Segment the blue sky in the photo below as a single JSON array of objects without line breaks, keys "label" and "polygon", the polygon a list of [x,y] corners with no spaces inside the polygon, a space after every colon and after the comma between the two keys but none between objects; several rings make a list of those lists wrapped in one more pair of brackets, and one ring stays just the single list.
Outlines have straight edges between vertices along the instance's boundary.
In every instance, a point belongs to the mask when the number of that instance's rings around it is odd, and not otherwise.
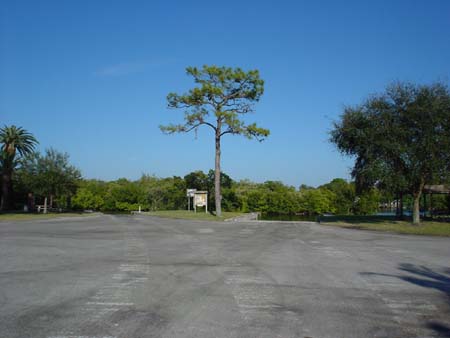
[{"label": "blue sky", "polygon": [[332,121],[338,119],[344,105],[358,104],[369,94],[381,91],[390,81],[401,80],[428,83],[439,79],[448,83],[450,72],[450,1],[416,1],[412,0],[378,1],[83,1],[11,1],[2,1],[0,16],[0,124],[23,126],[39,139],[41,151],[50,146],[69,153],[72,161],[87,178],[114,179],[121,177],[137,179],[143,172],[160,176],[183,175],[198,168],[205,171],[214,166],[214,145],[211,130],[200,130],[196,138],[195,133],[167,136],[159,132],[158,125],[181,121],[183,112],[166,109],[166,95],[171,91],[183,93],[194,84],[185,73],[185,67],[207,64],[239,66],[245,69],[258,69],[265,82],[265,93],[251,118],[271,131],[271,136],[263,143],[229,135],[223,139],[222,169],[236,179],[248,178],[255,181],[280,180],[295,187],[301,184],[320,185],[336,177],[348,178],[352,160],[341,156],[327,140]]}]

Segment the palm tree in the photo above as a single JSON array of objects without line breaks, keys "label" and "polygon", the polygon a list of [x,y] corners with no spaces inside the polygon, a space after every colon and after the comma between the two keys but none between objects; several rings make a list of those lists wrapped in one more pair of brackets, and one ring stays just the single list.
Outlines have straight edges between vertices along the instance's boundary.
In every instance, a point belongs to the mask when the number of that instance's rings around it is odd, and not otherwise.
[{"label": "palm tree", "polygon": [[12,177],[14,169],[17,163],[16,154],[22,157],[33,153],[35,146],[38,142],[33,135],[24,129],[13,125],[0,128],[0,142],[1,146],[0,153],[0,161],[2,172],[2,195],[0,209],[1,210],[11,209],[12,205]]}]

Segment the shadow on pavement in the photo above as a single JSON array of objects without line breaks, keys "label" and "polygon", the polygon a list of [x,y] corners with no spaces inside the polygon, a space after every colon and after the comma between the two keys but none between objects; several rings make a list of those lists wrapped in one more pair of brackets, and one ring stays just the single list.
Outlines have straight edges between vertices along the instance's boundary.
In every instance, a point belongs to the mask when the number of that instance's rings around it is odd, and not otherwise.
[{"label": "shadow on pavement", "polygon": [[450,327],[438,322],[432,321],[427,324],[427,326],[430,330],[431,329],[437,333],[439,333],[440,336],[445,337],[450,337]]},{"label": "shadow on pavement", "polygon": [[436,272],[424,266],[415,266],[417,265],[403,263],[399,265],[399,269],[414,275],[415,276],[396,276],[403,280],[423,287],[432,288],[444,292],[450,298],[450,268],[445,269],[443,272]]},{"label": "shadow on pavement", "polygon": [[[450,268],[443,269],[440,273],[425,266],[420,266],[407,263],[403,263],[398,266],[399,270],[408,274],[397,275],[367,272],[362,272],[361,275],[372,275],[394,277],[421,287],[434,289],[444,293],[450,307]],[[450,326],[436,321],[431,321],[426,324],[426,327],[436,332],[442,337],[450,337]]]}]

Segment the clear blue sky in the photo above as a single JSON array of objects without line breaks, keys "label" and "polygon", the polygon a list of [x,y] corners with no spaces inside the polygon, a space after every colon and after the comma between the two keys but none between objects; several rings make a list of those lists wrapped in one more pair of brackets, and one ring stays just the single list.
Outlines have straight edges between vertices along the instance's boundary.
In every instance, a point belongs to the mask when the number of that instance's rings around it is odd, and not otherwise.
[{"label": "clear blue sky", "polygon": [[278,180],[297,186],[301,184],[320,185],[336,177],[348,178],[352,160],[343,158],[327,140],[332,121],[338,118],[344,105],[358,103],[370,93],[379,92],[392,80],[402,80],[427,83],[437,80],[448,81],[450,73],[450,1],[415,0],[362,1],[55,1],[2,1],[0,15],[0,124],[23,126],[39,139],[41,151],[50,146],[68,153],[86,178],[115,179],[121,177],[137,179],[143,172],[160,176],[183,175],[197,169],[206,171],[214,165],[213,137],[209,129],[195,134],[167,136],[159,132],[158,125],[182,120],[182,111],[166,110],[166,94],[172,91],[182,93],[191,87],[193,81],[184,74],[187,66],[209,64],[232,66],[259,70],[266,83],[263,98],[256,106],[255,121],[271,130],[271,136],[263,143],[229,135],[223,139],[223,170],[236,179],[248,178],[255,181]]}]

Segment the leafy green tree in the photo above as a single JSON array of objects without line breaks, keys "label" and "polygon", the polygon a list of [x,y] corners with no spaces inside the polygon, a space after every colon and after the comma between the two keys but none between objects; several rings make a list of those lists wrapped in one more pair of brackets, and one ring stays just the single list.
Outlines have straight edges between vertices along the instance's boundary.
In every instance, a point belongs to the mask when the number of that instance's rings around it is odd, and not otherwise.
[{"label": "leafy green tree", "polygon": [[253,191],[249,191],[246,195],[246,204],[249,212],[250,211],[254,211],[267,212],[269,208],[268,208],[266,196],[266,192],[262,190],[251,190]]},{"label": "leafy green tree", "polygon": [[143,175],[140,179],[138,183],[144,189],[145,198],[147,202],[149,210],[155,211],[158,210],[162,210],[166,209],[164,202],[167,189],[165,182],[161,179],[155,176],[149,175]]},{"label": "leafy green tree", "polygon": [[314,189],[314,187],[304,184],[301,184],[299,187],[299,191],[305,190]]},{"label": "leafy green tree", "polygon": [[83,179],[85,180],[81,180],[79,184],[79,188],[83,188],[89,191],[96,196],[100,196],[100,197],[104,196],[108,188],[108,183],[104,181],[95,179]]},{"label": "leafy green tree", "polygon": [[186,94],[180,95],[171,92],[167,97],[169,108],[185,109],[184,124],[172,124],[159,127],[164,133],[185,133],[193,130],[201,126],[208,126],[213,130],[215,139],[215,199],[216,215],[221,217],[221,187],[220,183],[221,161],[221,137],[227,134],[242,135],[250,139],[255,138],[260,141],[269,135],[269,130],[258,127],[255,123],[246,124],[241,117],[248,113],[253,112],[253,103],[259,101],[264,89],[264,81],[260,79],[258,70],[253,70],[246,72],[239,68],[218,67],[205,65],[200,69],[193,67],[187,67],[187,74],[193,77],[197,85]]},{"label": "leafy green tree", "polygon": [[91,210],[103,210],[104,208],[105,202],[104,198],[108,189],[108,183],[100,180],[91,179],[87,180],[82,180],[79,182],[77,191],[75,195],[72,199],[72,207],[76,209]]},{"label": "leafy green tree", "polygon": [[104,203],[102,196],[95,194],[90,190],[86,188],[79,188],[76,193],[72,200],[72,206],[74,209],[91,210],[102,210]]},{"label": "leafy green tree", "polygon": [[[221,171],[220,176],[220,184],[222,188],[231,188],[233,184],[233,181],[231,177],[227,174]],[[207,178],[207,189],[210,191],[214,192],[215,182],[215,171],[211,169],[208,171]]]},{"label": "leafy green tree", "polygon": [[236,193],[235,189],[232,187],[230,188],[223,188],[222,191],[223,198],[222,201],[223,207],[225,211],[237,211],[242,209],[242,201],[241,201]]},{"label": "leafy green tree", "polygon": [[363,193],[357,196],[354,205],[354,214],[359,215],[368,215],[373,214],[377,212],[379,208],[380,198],[381,197],[380,193],[377,188],[373,188],[365,191]]},{"label": "leafy green tree", "polygon": [[260,211],[255,209],[251,209],[249,205],[249,194],[252,192],[256,191],[258,188],[258,184],[250,181],[251,180],[245,179],[247,180],[241,180],[237,182],[235,182],[234,186],[234,190],[236,194],[236,196],[240,204],[240,210],[243,212],[256,211]]},{"label": "leafy green tree", "polygon": [[13,192],[12,179],[14,170],[18,162],[18,158],[32,154],[38,142],[33,135],[24,129],[13,125],[11,126],[5,126],[0,129],[0,141],[1,147],[0,158],[0,162],[2,174],[2,191],[0,210],[5,210],[13,208],[13,202],[11,197]]},{"label": "leafy green tree", "polygon": [[302,211],[301,204],[301,197],[294,187],[287,186],[278,181],[267,181],[261,184],[256,183],[245,180],[235,183],[233,188],[236,193],[237,201],[241,210],[246,212],[249,211],[256,211],[273,214],[293,214]]},{"label": "leafy green tree", "polygon": [[208,187],[208,180],[209,178],[203,171],[199,170],[190,173],[184,176],[184,180],[188,189],[190,189],[205,190],[203,191],[209,190]]},{"label": "leafy green tree", "polygon": [[140,202],[143,202],[143,190],[141,186],[135,182],[132,182],[124,178],[121,178],[117,180],[108,183],[108,187],[104,199],[105,203],[104,206],[104,210],[109,211],[135,211],[139,209]]},{"label": "leafy green tree", "polygon": [[186,209],[186,184],[183,178],[176,176],[165,178],[160,178],[148,175],[143,175],[138,182],[135,182],[141,187],[143,195],[139,200],[142,206],[151,210],[169,210]]},{"label": "leafy green tree", "polygon": [[68,199],[76,193],[77,187],[81,177],[79,169],[69,163],[69,155],[51,148],[46,150],[45,155],[42,156],[40,153],[34,153],[24,158],[19,172],[22,180],[26,186],[39,196],[45,197],[49,197],[49,206],[53,207],[55,199],[58,199],[58,207],[68,207]]},{"label": "leafy green tree", "polygon": [[336,195],[331,191],[327,189],[321,188],[323,189],[313,189],[305,190],[301,192],[302,204],[301,208],[310,214],[336,213],[336,209],[335,205]]},{"label": "leafy green tree", "polygon": [[266,204],[263,212],[274,214],[293,214],[300,211],[300,202],[299,195],[295,192],[289,191],[285,192],[277,191],[271,191],[266,193],[265,199]]},{"label": "leafy green tree", "polygon": [[285,185],[280,181],[267,181],[263,183],[264,184],[260,187],[271,192],[280,192],[280,193],[296,191],[294,187],[289,187]]},{"label": "leafy green tree", "polygon": [[353,208],[355,200],[355,189],[354,184],[350,183],[345,180],[341,178],[335,178],[330,182],[319,187],[319,188],[323,188],[327,189],[331,191],[336,195],[335,202],[335,206],[337,214],[350,214]]},{"label": "leafy green tree", "polygon": [[410,193],[413,198],[413,224],[420,224],[420,199],[424,185],[447,181],[450,171],[450,95],[448,87],[440,82],[430,85],[416,85],[404,83],[396,83],[387,87],[384,94],[372,96],[358,106],[345,108],[341,120],[335,123],[331,135],[331,140],[341,152],[356,157],[353,174],[357,182],[365,181],[364,186],[368,188],[376,184],[380,184]]},{"label": "leafy green tree", "polygon": [[449,215],[450,213],[450,195],[446,194],[427,194],[425,198],[426,199],[422,199],[421,207],[423,207],[425,211],[430,211],[431,215],[431,216],[436,214],[437,213],[445,214]]},{"label": "leafy green tree", "polygon": [[163,181],[166,187],[165,190],[165,196],[163,201],[167,210],[171,210],[184,209],[186,208],[186,184],[183,178],[176,176],[171,177],[163,179]]}]

